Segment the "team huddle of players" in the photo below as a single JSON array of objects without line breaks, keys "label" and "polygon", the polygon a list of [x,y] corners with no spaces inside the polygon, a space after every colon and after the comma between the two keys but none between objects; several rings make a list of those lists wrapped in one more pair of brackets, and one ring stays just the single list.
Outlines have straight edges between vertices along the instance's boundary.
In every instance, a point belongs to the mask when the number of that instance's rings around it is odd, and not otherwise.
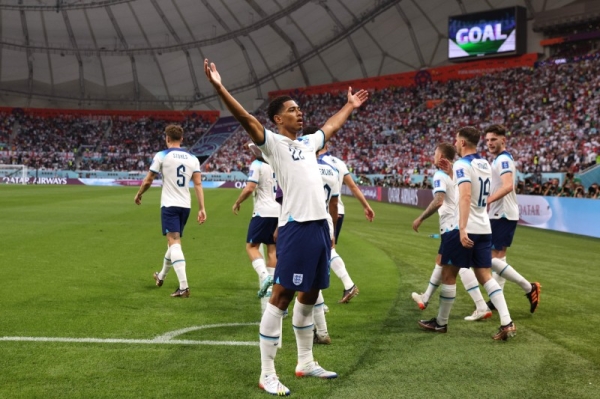
[{"label": "team huddle of players", "polygon": [[[274,362],[281,338],[282,320],[292,303],[292,323],[298,350],[298,362],[294,373],[299,377],[337,378],[337,373],[326,370],[313,359],[313,344],[331,344],[325,317],[325,306],[322,290],[329,287],[330,268],[340,278],[345,288],[340,303],[347,303],[359,293],[335,247],[342,227],[345,210],[339,194],[344,183],[363,206],[365,217],[371,222],[375,214],[352,179],[345,164],[327,151],[327,142],[342,126],[354,110],[368,99],[368,91],[348,88],[346,104],[320,127],[304,127],[302,110],[292,98],[285,96],[274,99],[268,106],[268,116],[277,129],[277,133],[270,131],[240,105],[224,86],[215,65],[205,60],[204,67],[207,78],[223,102],[251,138],[257,158],[252,164],[246,186],[232,207],[236,215],[243,201],[254,193],[255,202],[246,242],[246,250],[259,279],[258,296],[262,298],[263,311],[259,331],[261,359],[260,388],[273,395],[288,396],[291,391],[279,381]],[[435,150],[435,163],[441,170],[434,175],[434,200],[412,226],[416,231],[423,220],[439,210],[442,242],[434,271],[425,294],[411,294],[421,309],[425,309],[434,290],[440,286],[440,308],[437,318],[419,321],[419,325],[426,330],[446,332],[449,314],[456,294],[456,276],[460,273],[463,283],[476,302],[476,310],[467,320],[490,318],[492,310],[497,310],[502,324],[493,338],[504,340],[516,334],[501,287],[505,278],[522,286],[534,312],[539,302],[540,284],[528,282],[506,263],[506,248],[510,246],[518,218],[518,209],[512,183],[515,171],[511,156],[505,151],[506,133],[500,125],[486,129],[486,141],[489,151],[497,157],[491,165],[475,152],[482,133],[470,126],[457,131],[455,146],[441,143]],[[156,285],[161,286],[170,268],[175,269],[180,285],[172,296],[187,297],[190,293],[185,272],[185,261],[181,247],[181,236],[191,208],[189,181],[193,182],[199,207],[197,221],[202,224],[206,218],[198,161],[181,149],[182,128],[170,126],[165,131],[167,149],[156,154],[152,165],[135,198],[137,205],[159,172],[163,177],[161,204],[162,231],[169,241],[162,271],[154,273]],[[479,283],[487,291],[490,301],[486,304],[479,291]],[[262,243],[267,246],[266,261],[260,251]],[[452,164],[457,151],[460,159]],[[496,278],[492,277],[490,266],[496,273]]]}]

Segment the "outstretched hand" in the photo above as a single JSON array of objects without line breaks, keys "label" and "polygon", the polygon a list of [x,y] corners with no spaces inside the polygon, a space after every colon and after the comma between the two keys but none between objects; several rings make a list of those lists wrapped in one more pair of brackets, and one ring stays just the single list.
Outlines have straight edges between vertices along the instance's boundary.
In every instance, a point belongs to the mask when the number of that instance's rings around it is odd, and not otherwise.
[{"label": "outstretched hand", "polygon": [[205,73],[209,82],[214,86],[217,87],[221,85],[222,83],[220,75],[216,68],[215,64],[213,63],[209,63],[208,59],[204,59],[204,67]]},{"label": "outstretched hand", "polygon": [[352,89],[350,86],[348,89],[348,103],[352,105],[354,109],[355,108],[359,108],[368,98],[368,93],[366,90],[362,89],[357,92],[353,94],[352,93]]}]

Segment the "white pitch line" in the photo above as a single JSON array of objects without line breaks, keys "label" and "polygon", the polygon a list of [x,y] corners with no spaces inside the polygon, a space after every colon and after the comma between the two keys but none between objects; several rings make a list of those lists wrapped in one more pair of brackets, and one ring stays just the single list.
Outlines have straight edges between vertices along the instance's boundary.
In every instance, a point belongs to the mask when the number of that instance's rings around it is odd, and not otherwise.
[{"label": "white pitch line", "polygon": [[173,338],[177,336],[188,332],[205,329],[225,327],[233,327],[258,325],[260,323],[229,323],[227,324],[215,324],[211,325],[190,327],[174,331],[158,336],[153,339],[120,339],[110,338],[106,339],[98,338],[76,338],[54,337],[12,337],[8,336],[0,337],[0,341],[42,342],[60,342],[83,343],[113,343],[136,344],[160,344],[183,345],[211,345],[240,346],[259,346],[258,340],[253,342],[241,341],[226,341],[204,340],[174,340]]}]

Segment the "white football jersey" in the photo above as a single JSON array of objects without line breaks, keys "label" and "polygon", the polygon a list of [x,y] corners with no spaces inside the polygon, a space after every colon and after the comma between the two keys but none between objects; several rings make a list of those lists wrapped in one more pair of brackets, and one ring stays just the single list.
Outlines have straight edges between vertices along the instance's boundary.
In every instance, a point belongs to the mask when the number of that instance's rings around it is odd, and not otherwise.
[{"label": "white football jersey", "polygon": [[173,206],[187,208],[191,208],[190,183],[193,173],[200,173],[200,165],[197,157],[180,148],[171,148],[166,150],[161,151],[156,154],[150,167],[150,171],[162,175],[161,207],[171,207]]},{"label": "white football jersey", "polygon": [[321,175],[324,193],[326,198],[327,219],[331,238],[333,238],[335,230],[334,231],[333,220],[329,213],[329,205],[332,197],[340,197],[340,185],[338,176],[339,174],[337,170],[330,164],[320,157],[319,156],[318,161],[319,170]]},{"label": "white football jersey", "polygon": [[340,195],[339,173],[334,167],[323,159],[319,158],[318,161],[318,165],[320,173],[322,179],[322,183],[325,196],[326,209],[329,209],[329,204],[332,197],[339,197]]},{"label": "white football jersey", "polygon": [[[458,188],[463,183],[467,182],[471,183],[471,203],[469,216],[467,224],[467,233],[476,234],[491,234],[491,227],[487,211],[487,198],[490,193],[492,172],[489,163],[478,154],[471,154],[460,159],[454,163],[453,170],[456,183]],[[460,219],[459,193],[457,196],[457,223]]]},{"label": "white football jersey", "polygon": [[[490,204],[489,215],[490,219],[496,219],[505,218],[509,220],[519,220],[519,210],[515,188],[514,190],[500,199]],[[516,176],[516,170],[512,156],[507,151],[503,151],[492,161],[492,177],[491,194],[495,192],[502,187],[502,183],[501,176],[507,173],[511,173],[511,178],[514,180]]]},{"label": "white football jersey", "polygon": [[315,153],[324,146],[324,133],[320,130],[313,134],[299,137],[293,140],[265,129],[265,141],[259,145],[266,161],[270,164],[276,175],[278,183],[283,192],[283,202],[278,226],[282,226],[291,221],[301,222],[326,219],[325,195]]},{"label": "white football jersey", "polygon": [[281,209],[280,204],[276,202],[275,198],[277,189],[277,182],[272,168],[267,164],[258,160],[254,160],[251,164],[248,176],[248,182],[252,182],[257,185],[253,194],[254,196],[254,208],[252,216],[269,217],[279,217]]},{"label": "white football jersey", "polygon": [[[340,191],[342,187],[344,178],[346,175],[350,174],[349,170],[344,162],[340,159],[332,155],[328,152],[321,154],[319,158],[323,159],[332,166],[338,171],[338,175]],[[340,195],[338,202],[338,214],[345,214],[345,210],[344,205],[342,201],[342,196]]]},{"label": "white football jersey", "polygon": [[457,191],[455,182],[443,171],[439,170],[435,172],[433,179],[433,194],[440,193],[445,193],[443,204],[438,210],[440,229],[441,234],[458,228],[457,211]]}]

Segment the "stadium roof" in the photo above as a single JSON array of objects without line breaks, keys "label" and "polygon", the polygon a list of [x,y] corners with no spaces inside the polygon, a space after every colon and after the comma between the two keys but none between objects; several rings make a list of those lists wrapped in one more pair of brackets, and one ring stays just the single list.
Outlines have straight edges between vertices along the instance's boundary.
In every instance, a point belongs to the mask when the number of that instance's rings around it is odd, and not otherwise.
[{"label": "stadium roof", "polygon": [[269,91],[377,76],[447,64],[447,16],[519,5],[527,7],[529,19],[539,12],[561,7],[573,1],[567,0],[239,0],[0,0],[0,104],[9,106],[132,109],[224,109],[204,77],[203,61],[205,57],[216,63],[226,85],[247,108],[254,108],[266,99]]}]

